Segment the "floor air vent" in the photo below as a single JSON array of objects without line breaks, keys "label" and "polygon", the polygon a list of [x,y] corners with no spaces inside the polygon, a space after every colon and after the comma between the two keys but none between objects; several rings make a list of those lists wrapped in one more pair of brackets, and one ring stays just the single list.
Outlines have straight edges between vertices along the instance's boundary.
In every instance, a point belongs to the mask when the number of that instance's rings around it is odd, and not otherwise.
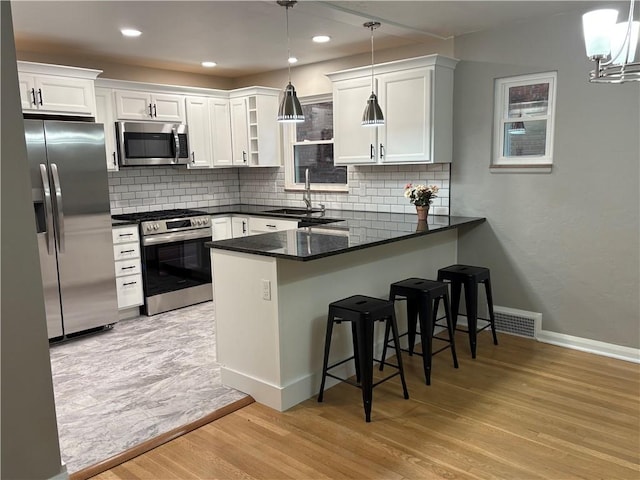
[{"label": "floor air vent", "polygon": [[494,306],[494,311],[497,331],[514,335],[531,338],[536,338],[538,333],[541,328],[541,323],[542,313],[531,312],[504,307],[498,306]]}]

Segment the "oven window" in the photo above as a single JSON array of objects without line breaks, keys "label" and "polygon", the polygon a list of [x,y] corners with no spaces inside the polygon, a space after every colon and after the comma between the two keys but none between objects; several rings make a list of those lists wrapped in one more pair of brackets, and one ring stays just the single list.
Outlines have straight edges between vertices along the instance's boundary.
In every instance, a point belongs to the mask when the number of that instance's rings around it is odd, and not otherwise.
[{"label": "oven window", "polygon": [[145,293],[147,297],[191,287],[211,283],[212,279],[211,275],[210,250],[203,245],[208,238],[200,238],[144,247],[144,259]]},{"label": "oven window", "polygon": [[172,134],[168,133],[152,133],[130,132],[124,132],[125,157],[130,158],[170,158],[174,157],[174,138]]}]

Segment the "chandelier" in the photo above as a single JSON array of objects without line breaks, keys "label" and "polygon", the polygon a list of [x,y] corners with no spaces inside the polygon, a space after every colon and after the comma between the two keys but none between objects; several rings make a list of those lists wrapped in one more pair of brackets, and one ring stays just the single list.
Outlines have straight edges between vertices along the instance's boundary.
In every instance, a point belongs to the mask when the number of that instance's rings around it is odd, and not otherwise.
[{"label": "chandelier", "polygon": [[617,23],[618,10],[610,9],[594,10],[583,15],[583,27],[586,51],[588,57],[595,62],[595,69],[590,72],[589,81],[595,83],[621,83],[629,81],[640,81],[640,62],[634,61],[638,39],[638,34],[640,27],[640,22],[633,21],[634,7],[635,0],[630,0],[629,15],[626,21]]}]

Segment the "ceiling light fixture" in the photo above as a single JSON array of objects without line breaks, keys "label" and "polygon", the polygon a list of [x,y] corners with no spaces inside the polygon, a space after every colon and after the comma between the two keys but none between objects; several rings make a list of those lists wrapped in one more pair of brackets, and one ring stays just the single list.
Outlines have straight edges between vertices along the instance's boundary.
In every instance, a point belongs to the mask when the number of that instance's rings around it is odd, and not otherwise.
[{"label": "ceiling light fixture", "polygon": [[132,29],[126,28],[125,29],[121,29],[121,33],[123,36],[130,37],[139,37],[142,33],[142,32],[136,29]]},{"label": "ceiling light fixture", "polygon": [[210,68],[217,66],[217,63],[212,61],[203,61],[201,64],[203,67]]},{"label": "ceiling light fixture", "polygon": [[298,62],[298,59],[295,57],[289,57],[288,61],[290,64],[294,64]]},{"label": "ceiling light fixture", "polygon": [[312,36],[312,41],[316,43],[326,43],[330,41],[331,39],[331,37],[324,35],[318,35],[313,37]]},{"label": "ceiling light fixture", "polygon": [[304,117],[300,103],[297,97],[295,89],[291,82],[291,62],[289,30],[288,9],[294,6],[298,2],[294,0],[277,0],[278,5],[285,7],[286,15],[287,48],[288,68],[288,83],[284,90],[282,101],[279,108],[277,119],[278,122],[288,123],[304,121]]},{"label": "ceiling light fixture", "polygon": [[381,22],[370,21],[372,22],[365,22],[363,26],[371,30],[371,90],[372,90],[362,117],[362,126],[373,126],[384,125],[384,118],[375,93],[374,82],[374,57],[373,34],[375,29],[381,26]]},{"label": "ceiling light fixture", "polygon": [[635,0],[630,0],[628,20],[616,24],[618,11],[612,9],[594,10],[583,15],[583,29],[587,56],[596,64],[595,69],[590,72],[589,81],[595,83],[622,83],[628,81],[640,81],[640,62],[634,62],[640,27],[640,22],[633,21],[634,7]]}]

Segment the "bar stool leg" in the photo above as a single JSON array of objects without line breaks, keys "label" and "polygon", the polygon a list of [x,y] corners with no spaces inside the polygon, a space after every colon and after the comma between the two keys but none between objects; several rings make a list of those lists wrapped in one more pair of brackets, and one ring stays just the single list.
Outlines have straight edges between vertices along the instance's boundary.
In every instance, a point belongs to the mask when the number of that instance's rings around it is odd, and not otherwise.
[{"label": "bar stool leg", "polygon": [[361,375],[359,358],[359,354],[357,338],[357,329],[356,322],[351,322],[352,337],[352,341],[354,354],[354,359],[356,374],[356,379],[357,383],[361,383]]},{"label": "bar stool leg", "polygon": [[372,397],[373,379],[373,332],[374,328],[373,321],[368,317],[361,317],[358,321],[358,333],[357,337],[359,356],[359,360],[361,372],[361,385],[363,402],[366,422],[371,422]]},{"label": "bar stool leg", "polygon": [[[411,298],[407,298],[407,314],[408,334],[407,336],[409,344],[408,345],[409,355],[413,356],[415,345],[416,332],[417,328],[419,307],[418,303],[415,299]],[[422,334],[422,326],[421,328],[421,336]]]},{"label": "bar stool leg", "polygon": [[403,390],[404,398],[409,400],[409,396],[405,379],[404,370],[402,361],[402,357],[399,342],[399,335],[397,327],[397,323],[395,313],[387,319],[387,324],[390,324],[392,329],[394,341],[398,367],[401,379]]},{"label": "bar stool leg", "polygon": [[472,357],[474,360],[476,357],[477,335],[477,284],[475,285],[471,282],[465,282],[465,296],[467,315],[469,338]]},{"label": "bar stool leg", "polygon": [[432,351],[432,342],[433,320],[431,301],[432,300],[425,295],[421,295],[419,302],[419,315],[422,350],[423,367],[425,376],[426,384],[430,386]]},{"label": "bar stool leg", "polygon": [[453,325],[454,331],[457,327],[457,322],[458,318],[461,293],[462,284],[459,282],[451,282],[451,305],[452,313]]},{"label": "bar stool leg", "polygon": [[493,341],[494,345],[498,345],[498,341],[496,332],[494,311],[493,306],[493,302],[491,284],[489,279],[484,281],[486,295],[488,306],[489,316],[491,324],[491,329],[493,337]]},{"label": "bar stool leg", "polygon": [[[456,351],[455,346],[455,338],[454,334],[455,332],[451,316],[449,298],[448,293],[445,293],[444,300],[445,315],[447,324],[447,328],[449,337],[451,351],[454,364],[454,368],[459,368],[458,363]],[[435,318],[435,312],[434,315]]]},{"label": "bar stool leg", "polygon": [[[391,330],[391,327],[388,321],[387,323],[386,321],[385,330],[383,348],[381,360],[379,367],[379,371],[383,371],[384,365],[386,358],[387,351],[389,340],[389,334]],[[395,309],[395,293],[390,293],[389,297],[389,301],[393,303]]]},{"label": "bar stool leg", "polygon": [[330,349],[330,345],[332,336],[333,322],[333,316],[329,312],[327,323],[324,354],[323,367],[322,377],[320,389],[317,401],[322,403],[323,399],[323,396],[327,371]]}]

